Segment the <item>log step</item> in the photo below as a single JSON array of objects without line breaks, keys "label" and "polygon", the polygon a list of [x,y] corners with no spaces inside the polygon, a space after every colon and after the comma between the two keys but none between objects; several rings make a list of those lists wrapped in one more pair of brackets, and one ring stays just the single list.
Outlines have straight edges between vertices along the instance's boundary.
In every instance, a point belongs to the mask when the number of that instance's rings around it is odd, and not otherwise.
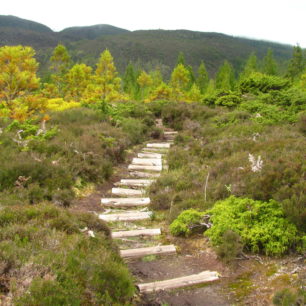
[{"label": "log step", "polygon": [[130,171],[130,176],[134,177],[145,178],[156,178],[160,176],[160,174],[158,173],[152,173],[144,172],[136,171],[132,171],[131,173]]},{"label": "log step", "polygon": [[146,192],[143,190],[139,190],[123,188],[112,188],[112,194],[122,196],[140,196],[144,194]]},{"label": "log step", "polygon": [[162,154],[158,153],[138,153],[138,158],[157,158],[161,159],[162,158]]},{"label": "log step", "polygon": [[101,204],[108,207],[128,207],[141,206],[145,206],[150,204],[150,198],[102,198],[101,200]]},{"label": "log step", "polygon": [[127,237],[146,236],[152,236],[159,235],[161,234],[161,230],[158,228],[156,229],[145,229],[124,231],[112,232],[111,234],[113,239],[114,238],[121,238]]},{"label": "log step", "polygon": [[165,130],[164,135],[176,135],[179,133],[176,131],[166,131]]},{"label": "log step", "polygon": [[170,145],[172,144],[168,143],[148,143],[147,146],[147,148],[170,148]]},{"label": "log step", "polygon": [[156,180],[140,179],[121,179],[121,181],[114,184],[117,186],[125,186],[142,187],[146,187],[151,185]]},{"label": "log step", "polygon": [[153,153],[166,154],[168,150],[168,148],[143,148],[141,152],[144,153]]},{"label": "log step", "polygon": [[160,158],[156,159],[146,158],[133,158],[132,163],[134,165],[138,165],[155,166],[161,166],[162,164],[162,160]]},{"label": "log step", "polygon": [[162,171],[162,166],[153,166],[137,165],[129,165],[128,168],[128,170],[139,170],[156,171]]},{"label": "log step", "polygon": [[176,253],[176,249],[174,245],[165,245],[161,246],[158,246],[141,248],[133,249],[122,250],[120,251],[120,255],[124,258],[138,258],[143,257],[149,255],[157,255],[161,254],[166,255],[174,254]]},{"label": "log step", "polygon": [[130,212],[114,214],[100,214],[98,218],[107,222],[122,221],[130,221],[143,220],[150,219],[152,214],[152,212],[142,212],[137,211],[133,212]]},{"label": "log step", "polygon": [[219,275],[217,272],[209,271],[204,271],[200,273],[173,279],[165,280],[161,281],[157,281],[149,283],[139,284],[136,286],[139,288],[140,292],[155,292],[153,291],[172,289],[185,287],[203,283],[215,281],[219,279]]}]

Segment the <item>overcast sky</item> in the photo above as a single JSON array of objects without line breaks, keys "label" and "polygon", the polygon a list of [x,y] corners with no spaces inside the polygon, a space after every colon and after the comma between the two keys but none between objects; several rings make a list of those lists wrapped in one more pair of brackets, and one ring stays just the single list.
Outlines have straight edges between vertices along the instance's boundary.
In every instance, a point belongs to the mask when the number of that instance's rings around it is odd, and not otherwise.
[{"label": "overcast sky", "polygon": [[77,0],[10,0],[1,2],[0,9],[0,15],[13,15],[45,24],[54,30],[59,31],[67,27],[100,24],[109,24],[130,30],[149,29],[184,29],[207,32],[218,32],[238,36],[275,41],[294,45],[298,43],[301,47],[306,48],[306,0],[183,0],[85,0],[81,1]]}]

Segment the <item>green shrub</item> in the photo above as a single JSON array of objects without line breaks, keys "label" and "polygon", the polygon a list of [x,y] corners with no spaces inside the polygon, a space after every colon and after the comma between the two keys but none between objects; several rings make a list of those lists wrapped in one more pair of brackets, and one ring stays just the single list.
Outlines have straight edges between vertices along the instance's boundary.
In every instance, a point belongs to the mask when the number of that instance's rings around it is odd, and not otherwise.
[{"label": "green shrub", "polygon": [[256,201],[246,198],[239,198],[232,196],[227,199],[216,203],[212,209],[208,211],[211,216],[212,227],[205,232],[205,235],[209,237],[214,246],[222,245],[222,237],[226,231],[231,230],[240,235],[245,248],[253,252],[262,252],[268,255],[280,255],[288,251],[294,244],[296,240],[297,231],[296,227],[285,219],[283,211],[280,204],[273,200],[268,202]]},{"label": "green shrub", "polygon": [[272,90],[279,90],[284,89],[289,87],[290,83],[288,79],[281,78],[281,77],[263,74],[258,72],[254,72],[247,78],[241,81],[239,85],[239,88],[242,93],[257,93],[261,92],[264,93],[268,92]]},{"label": "green shrub", "polygon": [[218,105],[223,106],[232,107],[236,106],[242,102],[242,101],[241,97],[235,94],[231,93],[230,94],[222,96],[216,99],[215,104]]},{"label": "green shrub", "polygon": [[295,305],[300,306],[305,305],[306,298],[306,294],[302,292],[294,292],[291,290],[287,288],[284,289],[279,291],[274,294],[273,300],[273,304],[277,306],[290,306]]},{"label": "green shrub", "polygon": [[241,237],[235,232],[231,230],[228,230],[223,233],[221,242],[216,249],[218,256],[222,259],[227,263],[228,263],[237,258],[237,256],[241,254],[243,247],[243,245],[241,241]]},{"label": "green shrub", "polygon": [[200,223],[203,217],[203,213],[197,211],[193,209],[189,209],[189,210],[184,211],[171,223],[170,227],[170,231],[172,235],[179,236],[179,235],[188,236],[192,233],[194,227],[195,229],[197,225],[200,225]]}]

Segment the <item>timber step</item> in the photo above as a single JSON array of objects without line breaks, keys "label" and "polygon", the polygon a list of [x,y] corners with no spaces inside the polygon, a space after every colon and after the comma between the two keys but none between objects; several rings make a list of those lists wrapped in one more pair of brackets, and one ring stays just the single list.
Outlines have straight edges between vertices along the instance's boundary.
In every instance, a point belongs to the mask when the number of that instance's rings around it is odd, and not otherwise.
[{"label": "timber step", "polygon": [[177,278],[160,281],[151,282],[149,283],[138,284],[137,286],[141,293],[146,292],[146,293],[151,292],[162,290],[173,289],[185,287],[204,283],[215,281],[219,279],[219,275],[217,272],[211,271],[204,271],[200,273]]},{"label": "timber step", "polygon": [[103,220],[107,222],[124,221],[133,221],[150,219],[152,215],[152,212],[143,212],[137,211],[133,212],[131,210],[130,212],[111,214],[99,214],[99,219]]},{"label": "timber step", "polygon": [[138,158],[157,158],[161,159],[162,158],[162,154],[158,153],[138,153]]},{"label": "timber step", "polygon": [[120,253],[121,257],[126,258],[138,258],[143,257],[149,255],[169,255],[174,254],[176,253],[176,249],[174,245],[164,245],[160,246],[157,246],[141,248],[134,249],[120,250]]},{"label": "timber step", "polygon": [[164,135],[176,135],[179,133],[176,131],[164,131]]},{"label": "timber step", "polygon": [[153,153],[166,154],[168,152],[168,148],[143,148],[141,152],[142,153]]},{"label": "timber step", "polygon": [[142,206],[146,206],[150,204],[150,198],[103,198],[101,199],[101,203],[103,206],[112,207],[127,207]]},{"label": "timber step", "polygon": [[145,146],[148,148],[170,148],[171,144],[169,143],[149,143]]},{"label": "timber step", "polygon": [[156,178],[160,176],[160,173],[153,173],[137,171],[130,171],[129,175],[133,177],[146,178]]},{"label": "timber step", "polygon": [[138,165],[155,166],[162,166],[162,160],[159,158],[133,158],[132,163],[134,165]]},{"label": "timber step", "polygon": [[144,195],[145,191],[144,190],[140,190],[124,188],[112,188],[112,194],[122,196],[140,196]]},{"label": "timber step", "polygon": [[145,229],[133,230],[129,230],[113,232],[111,234],[113,239],[114,238],[123,238],[128,237],[147,236],[154,236],[159,235],[161,234],[161,230],[158,228],[154,229]]},{"label": "timber step", "polygon": [[114,185],[119,186],[123,186],[140,187],[146,187],[151,185],[156,180],[142,179],[121,179],[120,182],[115,183]]},{"label": "timber step", "polygon": [[137,170],[158,171],[156,172],[162,171],[162,166],[153,166],[139,165],[135,165],[131,164],[128,166],[128,170],[132,170],[132,171]]}]

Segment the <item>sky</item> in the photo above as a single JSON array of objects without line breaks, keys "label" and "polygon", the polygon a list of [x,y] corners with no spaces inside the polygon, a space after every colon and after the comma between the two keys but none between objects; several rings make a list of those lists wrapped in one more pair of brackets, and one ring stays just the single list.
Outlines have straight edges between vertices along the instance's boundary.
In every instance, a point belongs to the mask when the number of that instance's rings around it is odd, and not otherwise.
[{"label": "sky", "polygon": [[306,49],[306,0],[185,0],[95,0],[10,0],[1,2],[0,15],[13,15],[45,24],[56,32],[68,27],[75,26],[85,26],[99,24],[108,24],[130,30],[151,29],[184,29],[205,32],[216,32],[243,37],[267,40],[294,45],[298,44]]}]

